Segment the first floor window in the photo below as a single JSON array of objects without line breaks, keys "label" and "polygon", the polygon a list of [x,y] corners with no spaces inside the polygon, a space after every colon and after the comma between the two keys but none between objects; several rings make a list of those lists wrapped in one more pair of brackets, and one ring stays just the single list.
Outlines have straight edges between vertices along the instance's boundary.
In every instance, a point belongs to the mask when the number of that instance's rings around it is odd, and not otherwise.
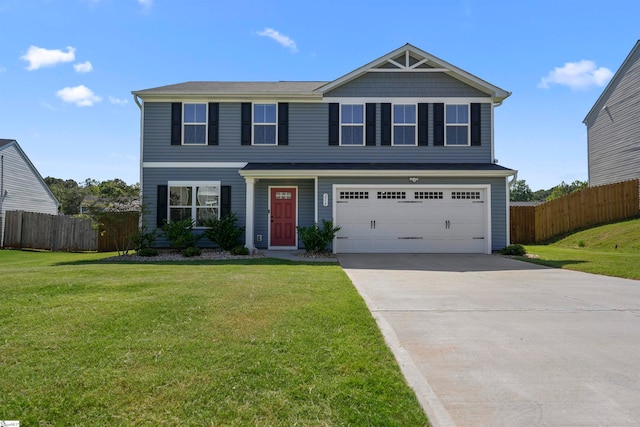
[{"label": "first floor window", "polygon": [[207,104],[191,104],[185,103],[183,106],[183,144],[188,145],[202,145],[206,144],[207,118]]},{"label": "first floor window", "polygon": [[276,145],[277,143],[276,135],[277,113],[277,104],[253,104],[253,122],[254,136],[253,145]]},{"label": "first floor window", "polygon": [[395,104],[393,107],[393,145],[416,145],[416,105],[410,104],[407,105],[403,104]]},{"label": "first floor window", "polygon": [[340,120],[341,126],[341,145],[364,145],[364,106],[360,104],[341,104],[341,116]]},{"label": "first floor window", "polygon": [[180,221],[186,219],[191,219],[196,227],[203,227],[208,219],[213,218],[219,218],[220,182],[170,182],[168,190],[169,192],[169,217],[170,221]]},{"label": "first floor window", "polygon": [[445,112],[446,131],[445,144],[448,145],[469,145],[469,105],[465,104],[461,105],[453,104],[447,104]]}]

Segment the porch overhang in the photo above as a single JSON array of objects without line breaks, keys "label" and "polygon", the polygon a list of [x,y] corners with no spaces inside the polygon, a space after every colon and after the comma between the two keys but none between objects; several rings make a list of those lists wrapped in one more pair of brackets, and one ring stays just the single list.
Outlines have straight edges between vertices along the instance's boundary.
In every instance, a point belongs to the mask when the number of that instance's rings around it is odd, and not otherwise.
[{"label": "porch overhang", "polygon": [[513,176],[518,172],[496,164],[472,163],[249,163],[239,171],[240,175],[246,178],[293,178],[344,177],[401,177],[406,175],[425,177],[506,177]]}]

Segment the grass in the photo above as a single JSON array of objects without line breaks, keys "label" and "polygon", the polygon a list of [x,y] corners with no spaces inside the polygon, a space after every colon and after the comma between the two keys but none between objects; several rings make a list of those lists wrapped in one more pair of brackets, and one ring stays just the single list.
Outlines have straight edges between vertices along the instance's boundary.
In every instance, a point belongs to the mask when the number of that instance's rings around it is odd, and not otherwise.
[{"label": "grass", "polygon": [[100,262],[100,258],[111,254],[73,254],[13,251],[0,251],[0,291],[2,295],[2,318],[0,330],[0,417],[22,421],[21,425],[59,426],[89,425],[342,426],[408,426],[429,424],[411,389],[406,384],[370,313],[339,265],[294,263],[278,260],[217,261],[138,264]]},{"label": "grass", "polygon": [[525,260],[548,266],[624,278],[640,279],[640,219],[626,221],[600,226],[574,233],[548,245],[526,245],[527,253],[538,255],[540,259],[525,259]]}]

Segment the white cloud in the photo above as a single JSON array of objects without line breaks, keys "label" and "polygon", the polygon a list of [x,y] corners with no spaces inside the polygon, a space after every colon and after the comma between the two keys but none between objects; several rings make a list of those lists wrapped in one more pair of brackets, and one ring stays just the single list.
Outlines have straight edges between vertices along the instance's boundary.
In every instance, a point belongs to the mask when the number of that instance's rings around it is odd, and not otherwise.
[{"label": "white cloud", "polygon": [[74,68],[76,72],[81,73],[87,73],[92,71],[93,67],[90,61],[84,61],[86,62],[74,64]]},{"label": "white cloud", "polygon": [[42,67],[53,66],[62,62],[70,62],[75,60],[75,48],[71,47],[67,47],[67,52],[57,49],[50,50],[31,45],[27,51],[28,52],[19,59],[29,62],[26,70],[36,70]]},{"label": "white cloud", "polygon": [[2,66],[0,66],[0,74],[6,72],[7,70],[7,68]]},{"label": "white cloud", "polygon": [[146,8],[150,8],[153,4],[153,0],[137,0],[139,4]]},{"label": "white cloud", "polygon": [[128,100],[126,99],[120,99],[115,97],[109,96],[108,98],[111,104],[118,105],[123,105],[128,104]]},{"label": "white cloud", "polygon": [[610,80],[614,73],[607,68],[603,67],[597,68],[595,62],[588,60],[583,60],[576,62],[571,62],[565,63],[563,67],[557,67],[550,71],[547,77],[542,78],[538,85],[539,88],[548,88],[553,84],[568,85],[571,89],[585,89],[591,86],[597,86],[602,87]]},{"label": "white cloud", "polygon": [[296,44],[294,40],[287,36],[282,34],[276,30],[267,27],[262,31],[257,33],[258,35],[271,38],[284,47],[289,48],[293,54],[298,52]]},{"label": "white cloud", "polygon": [[94,94],[90,89],[83,85],[72,87],[66,87],[56,92],[56,95],[64,101],[66,102],[73,103],[80,107],[92,106],[96,103],[100,102],[102,98]]}]

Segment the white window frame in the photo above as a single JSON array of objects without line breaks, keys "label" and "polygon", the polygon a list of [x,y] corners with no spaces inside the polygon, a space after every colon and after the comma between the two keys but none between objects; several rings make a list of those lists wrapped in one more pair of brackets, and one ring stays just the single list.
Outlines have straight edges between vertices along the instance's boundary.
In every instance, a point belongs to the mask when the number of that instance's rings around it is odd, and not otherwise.
[{"label": "white window frame", "polygon": [[[198,209],[207,209],[207,207],[198,204],[197,195],[197,187],[216,187],[218,191],[217,196],[217,206],[211,206],[211,208],[217,208],[217,217],[220,218],[221,198],[221,181],[169,181],[167,187],[168,192],[167,215],[168,220],[171,221],[171,208],[191,209],[191,218],[194,224],[194,229],[201,229],[206,227],[197,224],[198,215]],[[172,187],[191,187],[192,200],[190,205],[171,205],[171,191]]]},{"label": "white window frame", "polygon": [[[209,107],[207,103],[197,102],[182,102],[182,116],[181,141],[182,145],[191,146],[198,146],[207,145],[208,141],[208,116],[209,112],[208,109]],[[185,120],[185,105],[204,105],[205,109],[205,113],[204,122],[191,122],[187,123]],[[204,136],[204,143],[185,143],[185,128],[188,126],[204,126],[205,131]]]},{"label": "white window frame", "polygon": [[[417,111],[418,107],[417,104],[411,103],[396,103],[392,105],[392,142],[392,146],[403,146],[410,147],[418,145],[417,136]],[[414,131],[414,144],[395,144],[395,127],[413,127]],[[396,123],[395,110],[395,106],[414,106],[414,112],[415,112],[413,124],[407,123]]]},{"label": "white window frame", "polygon": [[[445,135],[445,146],[456,147],[465,147],[470,146],[470,103],[450,103],[445,105],[444,123],[445,129],[444,131]],[[467,123],[447,123],[447,106],[466,106],[467,110]],[[466,135],[466,144],[447,144],[447,128],[451,126],[452,127],[460,127],[465,126],[467,130]]]},{"label": "white window frame", "polygon": [[[365,104],[361,103],[341,103],[339,106],[339,121],[340,125],[339,146],[346,146],[357,147],[365,145],[365,134],[366,130],[365,126],[366,116],[366,108]],[[345,106],[362,106],[362,123],[343,123],[343,116],[342,107]],[[344,127],[362,127],[362,141],[358,144],[343,144],[342,131]]]},{"label": "white window frame", "polygon": [[[252,104],[252,130],[251,134],[252,140],[252,145],[257,146],[264,146],[269,147],[278,145],[278,102],[256,102]],[[255,140],[256,131],[255,133],[256,126],[273,126],[275,130],[274,135],[275,133],[274,143],[264,144],[266,143],[256,143]],[[275,108],[275,120],[273,123],[269,122],[256,122],[255,107],[259,105],[264,105],[268,106],[273,105]]]}]

